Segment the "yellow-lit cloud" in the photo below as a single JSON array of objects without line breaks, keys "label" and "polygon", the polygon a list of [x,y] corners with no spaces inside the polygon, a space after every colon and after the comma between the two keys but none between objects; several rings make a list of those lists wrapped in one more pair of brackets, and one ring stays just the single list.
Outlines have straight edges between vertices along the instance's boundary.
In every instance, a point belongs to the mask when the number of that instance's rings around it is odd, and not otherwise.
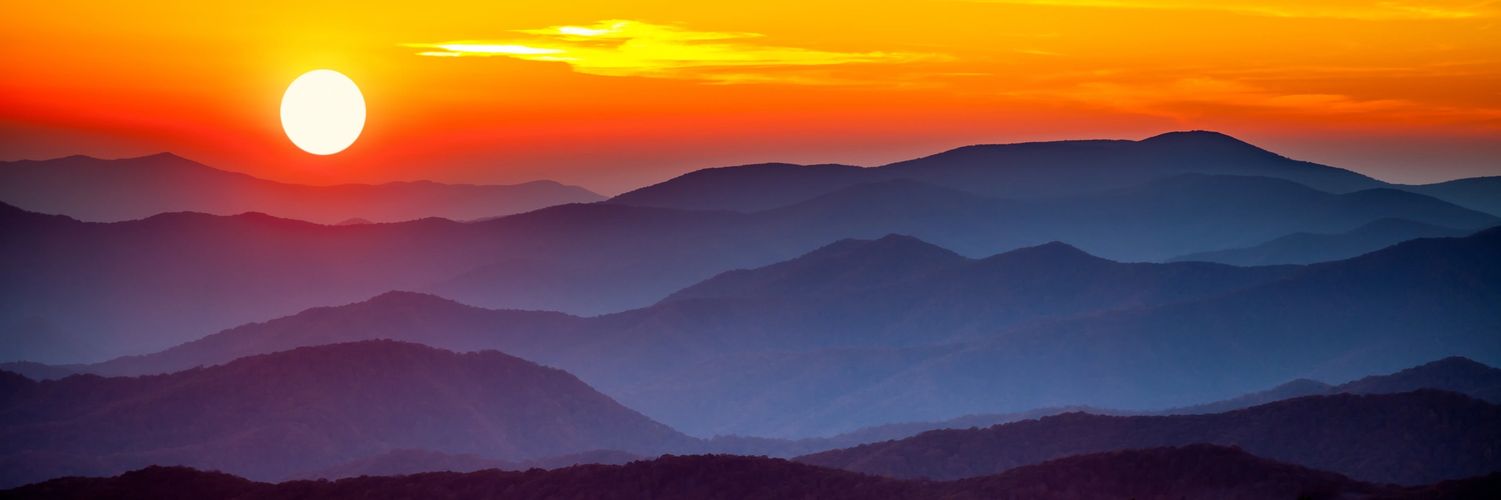
[{"label": "yellow-lit cloud", "polygon": [[441,57],[505,57],[523,60],[566,63],[580,73],[607,76],[631,76],[701,80],[719,83],[748,83],[771,82],[806,84],[851,83],[848,79],[834,77],[815,71],[799,71],[855,64],[892,64],[945,59],[941,54],[879,51],[863,52],[844,52],[764,44],[759,33],[696,31],[680,27],[627,20],[606,20],[587,26],[557,26],[539,29],[517,30],[524,36],[501,40],[481,40],[406,44],[411,47],[425,49],[418,55]]},{"label": "yellow-lit cloud", "polygon": [[1496,1],[1439,0],[1411,1],[1315,0],[1275,0],[1252,2],[1233,0],[1215,1],[1152,0],[974,0],[979,2],[1042,6],[1166,10],[1213,11],[1248,15],[1293,18],[1312,18],[1378,20],[1464,19],[1496,16],[1501,9]]}]

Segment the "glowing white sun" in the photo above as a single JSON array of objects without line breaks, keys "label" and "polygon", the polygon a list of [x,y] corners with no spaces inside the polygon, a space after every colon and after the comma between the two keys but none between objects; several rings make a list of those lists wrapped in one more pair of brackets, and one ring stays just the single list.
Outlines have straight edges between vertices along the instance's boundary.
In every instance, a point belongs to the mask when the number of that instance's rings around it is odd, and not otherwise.
[{"label": "glowing white sun", "polygon": [[354,82],[343,74],[332,70],[322,69],[308,72],[300,76],[289,85],[282,99],[280,112],[282,125],[287,135],[296,146],[305,151],[319,155],[331,155],[344,150],[358,138],[363,129],[366,116],[366,108],[362,94]]}]

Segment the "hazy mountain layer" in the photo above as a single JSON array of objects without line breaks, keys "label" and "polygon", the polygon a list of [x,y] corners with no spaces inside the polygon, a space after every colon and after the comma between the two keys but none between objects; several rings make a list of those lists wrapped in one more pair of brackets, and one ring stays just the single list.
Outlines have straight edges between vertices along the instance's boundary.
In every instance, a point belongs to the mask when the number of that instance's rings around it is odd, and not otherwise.
[{"label": "hazy mountain layer", "polygon": [[1374,251],[1404,241],[1420,238],[1463,236],[1469,232],[1397,219],[1383,219],[1365,225],[1348,232],[1336,234],[1297,233],[1280,237],[1252,247],[1197,253],[1176,257],[1172,261],[1194,261],[1215,262],[1241,266],[1250,266],[1288,264],[1305,264],[1346,259]]},{"label": "hazy mountain layer", "polygon": [[380,184],[353,184],[314,186],[281,183],[217,169],[167,153],[143,157],[113,160],[74,156],[49,160],[0,162],[0,201],[36,212],[65,215],[87,221],[108,222],[139,219],[170,212],[195,212],[224,215],[254,212],[324,224],[335,224],[353,220],[372,222],[397,222],[433,217],[466,220],[508,215],[561,204],[594,202],[604,198],[583,188],[544,181],[512,185],[457,185],[424,181]]},{"label": "hazy mountain layer", "polygon": [[1314,396],[1284,401],[1221,414],[1161,416],[1103,416],[1073,413],[1005,424],[983,429],[937,430],[900,440],[876,443],[800,457],[806,463],[892,477],[950,479],[981,476],[1075,454],[1198,443],[1233,445],[1261,457],[1337,472],[1368,481],[1420,484],[1501,471],[1501,425],[1501,407],[1456,394],[1432,390],[1398,394]]},{"label": "hazy mountain layer", "polygon": [[315,347],[244,358],[219,366],[141,378],[70,377],[56,381],[7,380],[0,392],[0,482],[10,486],[62,475],[115,473],[152,464],[179,464],[222,470],[261,479],[280,479],[396,449],[421,449],[513,459],[539,458],[599,449],[617,449],[653,454],[690,445],[694,441],[615,402],[567,373],[493,351],[460,354],[407,343],[372,341]]},{"label": "hazy mountain layer", "polygon": [[[480,306],[596,314],[641,307],[722,271],[773,264],[845,238],[877,238],[892,233],[909,234],[969,257],[1062,240],[1095,255],[1122,261],[1155,261],[1197,252],[1249,246],[1296,232],[1339,233],[1388,217],[1469,231],[1498,223],[1499,219],[1416,193],[1380,188],[1349,172],[1288,160],[1217,134],[1180,134],[1133,143],[1064,142],[1012,147],[984,147],[879,169],[933,174],[845,182],[849,167],[819,167],[835,180],[807,180],[795,166],[794,182],[772,181],[786,190],[760,190],[736,179],[733,195],[708,189],[709,199],[766,198],[754,213],[650,208],[621,203],[566,205],[467,224],[431,219],[391,224],[316,225],[260,215],[216,216],[176,213],[111,224],[91,224],[4,207],[0,220],[8,230],[0,244],[0,271],[9,281],[0,311],[1,360],[53,362],[89,361],[162,349],[211,332],[323,305],[347,303],[394,289],[428,291]],[[1062,183],[1111,178],[1109,182],[1075,190],[1039,191],[1028,197],[1002,191],[1027,186],[991,174],[1024,171]],[[1014,168],[995,169],[965,162],[994,150],[1016,158]],[[1352,181],[1336,195],[1294,182],[1329,176]],[[1069,157],[1115,158],[1056,170],[1040,167],[1058,154]],[[1143,156],[1111,151],[1118,147],[1152,152]]]}]

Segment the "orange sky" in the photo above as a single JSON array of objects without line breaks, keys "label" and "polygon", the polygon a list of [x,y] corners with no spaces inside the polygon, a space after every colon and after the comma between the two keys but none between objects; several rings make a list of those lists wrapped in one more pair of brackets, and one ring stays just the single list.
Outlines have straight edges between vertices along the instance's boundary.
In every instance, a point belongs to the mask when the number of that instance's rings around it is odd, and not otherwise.
[{"label": "orange sky", "polygon": [[[203,2],[28,2],[9,4],[0,26],[0,159],[53,157],[76,153],[115,157],[169,150],[220,167],[278,180],[312,183],[425,179],[466,182],[511,182],[549,178],[613,193],[698,167],[764,161],[883,163],[970,143],[1097,137],[1138,138],[1174,129],[1216,129],[1294,156],[1410,183],[1501,172],[1501,1],[1227,1],[1105,0],[602,2],[413,2],[336,5],[332,2],[261,2],[256,8]],[[278,100],[292,78],[317,67],[339,70],[359,83],[369,105],[366,131],[349,150],[326,158],[302,153],[283,135],[278,120]]]}]

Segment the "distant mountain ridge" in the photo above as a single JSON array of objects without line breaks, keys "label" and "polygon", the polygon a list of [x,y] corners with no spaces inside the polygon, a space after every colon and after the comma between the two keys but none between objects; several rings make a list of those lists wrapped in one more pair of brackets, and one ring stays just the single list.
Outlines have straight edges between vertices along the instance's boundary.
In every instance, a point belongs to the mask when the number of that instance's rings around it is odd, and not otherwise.
[{"label": "distant mountain ridge", "polygon": [[966,146],[925,157],[867,169],[842,165],[817,165],[761,164],[698,170],[664,182],[615,196],[609,202],[654,207],[756,211],[789,205],[856,184],[905,179],[1002,198],[1029,198],[1077,194],[1122,187],[1185,173],[1264,176],[1287,179],[1325,191],[1340,193],[1385,186],[1381,182],[1347,170],[1288,159],[1221,133],[1205,131],[1170,132],[1142,140],[1090,140]]},{"label": "distant mountain ridge", "polygon": [[1279,385],[1271,389],[1224,400],[1183,407],[1158,410],[1122,410],[1081,406],[1048,407],[1013,413],[997,414],[972,414],[941,421],[893,423],[864,428],[834,436],[787,441],[730,436],[710,440],[711,449],[747,454],[768,454],[782,456],[790,450],[795,455],[910,437],[931,430],[985,427],[1067,413],[1085,413],[1097,415],[1134,416],[1212,414],[1238,410],[1289,399],[1345,393],[1372,394],[1389,394],[1428,389],[1458,393],[1494,404],[1501,404],[1501,370],[1461,357],[1449,357],[1389,374],[1368,376],[1336,386],[1313,380],[1299,379]]},{"label": "distant mountain ridge", "polygon": [[1501,216],[1501,175],[1461,179],[1424,185],[1403,185],[1398,188],[1436,197],[1465,207],[1494,215]]},{"label": "distant mountain ridge", "polygon": [[[1453,393],[1437,391],[1420,391],[1401,394],[1313,396],[1282,401],[1221,414],[1117,417],[1073,413],[999,425],[983,429],[938,430],[903,439],[814,454],[796,459],[804,463],[900,478],[955,479],[993,474],[1017,467],[1075,454],[1202,443],[1237,446],[1258,456],[1334,472],[1369,481],[1421,484],[1501,472],[1501,420],[1501,407]],[[1412,457],[1424,457],[1419,464]]]},{"label": "distant mountain ridge", "polygon": [[1174,258],[1170,261],[1195,261],[1216,262],[1241,266],[1292,264],[1305,264],[1346,259],[1377,250],[1400,242],[1418,238],[1462,236],[1470,232],[1395,218],[1387,218],[1371,222],[1348,232],[1337,234],[1294,233],[1252,247],[1196,253]]},{"label": "distant mountain ridge", "polygon": [[111,474],[152,464],[187,464],[224,470],[257,478],[278,479],[395,449],[421,449],[520,460],[602,449],[616,449],[652,454],[694,445],[696,441],[617,403],[567,373],[493,351],[460,354],[409,343],[368,341],[305,348],[243,358],[223,365],[149,377],[109,379],[85,374],[48,382],[7,381],[0,404],[0,481],[9,486],[69,474]]},{"label": "distant mountain ridge", "polygon": [[108,222],[139,219],[170,212],[197,212],[226,215],[254,212],[329,225],[357,219],[379,222],[398,222],[432,217],[466,220],[513,214],[561,204],[594,202],[604,198],[583,188],[545,181],[508,185],[458,185],[426,181],[316,186],[283,183],[220,170],[168,153],[112,160],[75,156],[54,159],[0,162],[0,200],[32,211],[71,216],[85,221]]},{"label": "distant mountain ridge", "polygon": [[924,157],[875,167],[773,163],[702,169],[610,198],[610,203],[669,208],[710,209],[753,212],[786,206],[859,184],[897,180],[911,180],[987,196],[1024,199],[1075,195],[1124,187],[1183,174],[1258,176],[1288,180],[1330,193],[1345,193],[1368,189],[1388,188],[1420,193],[1501,218],[1501,177],[1483,177],[1423,185],[1390,184],[1344,169],[1290,159],[1222,133],[1207,131],[1169,132],[1141,140],[1079,140],[966,146]]}]

